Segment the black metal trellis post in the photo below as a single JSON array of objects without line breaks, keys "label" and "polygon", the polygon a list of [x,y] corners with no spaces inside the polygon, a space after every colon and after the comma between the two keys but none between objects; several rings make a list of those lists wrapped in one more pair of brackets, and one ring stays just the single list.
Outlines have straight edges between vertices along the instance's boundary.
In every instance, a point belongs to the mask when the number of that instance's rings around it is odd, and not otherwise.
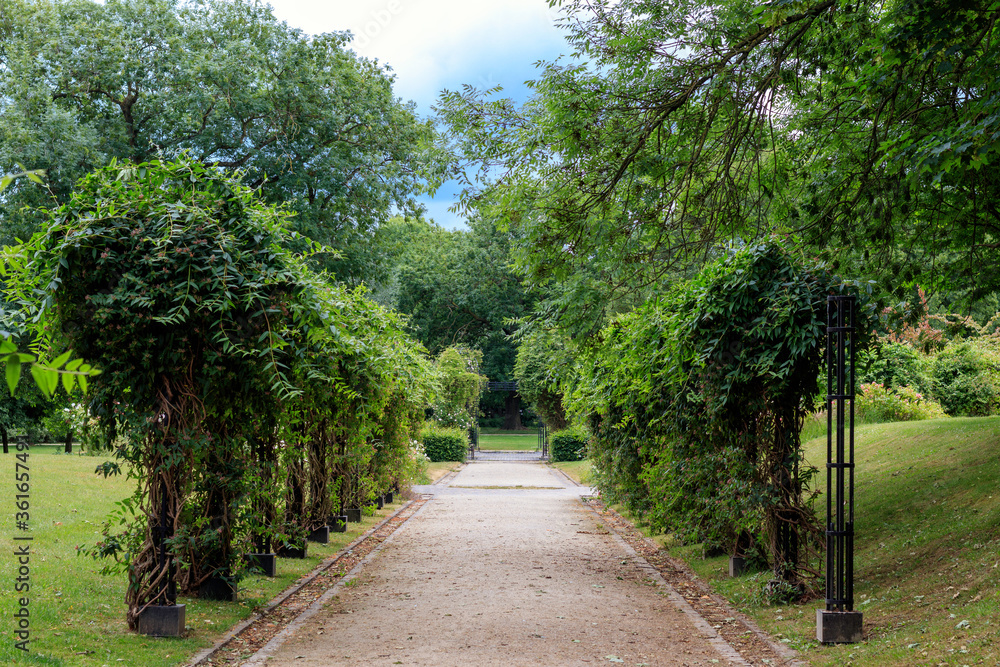
[{"label": "black metal trellis post", "polygon": [[828,390],[826,403],[828,432],[827,445],[827,476],[826,577],[826,610],[817,610],[817,639],[824,643],[855,643],[862,639],[862,613],[854,610],[853,576],[854,554],[854,400],[856,335],[854,317],[855,296],[846,295],[828,296],[827,309],[827,356]]}]

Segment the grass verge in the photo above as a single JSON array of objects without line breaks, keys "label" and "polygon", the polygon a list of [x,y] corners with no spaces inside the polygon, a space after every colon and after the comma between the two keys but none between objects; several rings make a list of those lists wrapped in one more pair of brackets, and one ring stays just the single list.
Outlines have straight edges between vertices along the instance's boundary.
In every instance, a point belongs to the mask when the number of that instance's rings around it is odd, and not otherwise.
[{"label": "grass verge", "polygon": [[[9,455],[0,455],[3,482],[0,486],[0,504],[7,518],[2,528],[5,552],[12,553],[15,536],[30,536],[30,592],[14,593],[17,565],[11,557],[0,558],[0,606],[3,610],[3,642],[0,646],[0,664],[156,667],[183,664],[196,652],[213,644],[234,624],[243,619],[394,510],[398,503],[365,517],[362,524],[350,523],[348,533],[332,533],[329,545],[309,544],[309,557],[301,560],[279,559],[277,578],[250,577],[241,582],[239,603],[228,603],[179,598],[186,606],[187,637],[176,639],[157,639],[130,633],[125,626],[125,577],[100,575],[101,563],[75,554],[77,545],[92,544],[99,538],[100,526],[117,501],[131,494],[131,483],[121,478],[100,479],[93,474],[101,458],[56,453],[54,448],[31,449],[27,462],[30,474],[30,531],[16,529],[14,476],[17,459],[13,446]],[[26,595],[30,601],[30,640],[27,653],[14,648],[13,613],[19,608],[18,599]]]},{"label": "grass verge", "polygon": [[[1000,417],[990,417],[867,425],[856,428],[856,504],[855,607],[864,613],[865,642],[854,645],[824,646],[815,641],[815,610],[823,607],[822,599],[801,605],[767,606],[759,595],[769,573],[760,573],[729,579],[727,558],[701,559],[701,546],[675,547],[663,536],[656,538],[674,554],[684,558],[701,577],[774,636],[802,652],[802,657],[814,665],[971,665],[1000,663],[1000,436]],[[825,470],[826,436],[805,443],[806,459],[812,464]],[[815,507],[826,514],[822,496]],[[819,487],[826,487],[824,474]]]},{"label": "grass verge", "polygon": [[566,462],[558,462],[550,463],[550,465],[560,470],[576,482],[582,485],[586,485],[591,483],[591,464],[587,459],[582,461]]},{"label": "grass verge", "polygon": [[432,462],[427,465],[426,473],[422,478],[417,481],[421,484],[432,484],[450,472],[458,469],[462,464],[459,462]]}]

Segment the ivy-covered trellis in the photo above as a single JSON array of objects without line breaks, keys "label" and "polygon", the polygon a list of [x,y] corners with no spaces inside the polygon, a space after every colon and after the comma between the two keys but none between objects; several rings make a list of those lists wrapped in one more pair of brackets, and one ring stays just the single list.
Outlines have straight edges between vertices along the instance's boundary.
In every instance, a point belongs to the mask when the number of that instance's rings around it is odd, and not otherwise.
[{"label": "ivy-covered trellis", "polygon": [[[69,347],[104,371],[90,385],[91,410],[100,419],[118,462],[101,467],[106,473],[124,462],[139,484],[129,506],[136,512],[122,533],[109,526],[93,554],[114,557],[128,572],[128,623],[133,629],[145,607],[172,603],[178,591],[213,596],[232,590],[242,568],[240,554],[294,542],[332,512],[345,474],[354,474],[346,486],[371,493],[406,475],[414,420],[420,419],[431,385],[430,366],[421,347],[404,335],[402,323],[357,292],[333,288],[288,247],[311,247],[286,229],[287,213],[262,203],[235,178],[182,156],[172,161],[110,165],[80,180],[71,200],[53,213],[50,225],[24,246],[8,277],[9,293],[42,339]],[[357,463],[349,469],[337,468],[336,453]]]},{"label": "ivy-covered trellis", "polygon": [[818,264],[798,260],[778,245],[769,243],[734,248],[675,290],[622,317],[606,329],[579,365],[581,376],[574,399],[576,409],[590,413],[595,439],[591,449],[599,484],[612,501],[623,502],[658,529],[740,555],[756,554],[767,560],[784,595],[802,593],[816,581],[816,550],[821,547],[822,527],[811,506],[809,483],[816,469],[803,467],[799,436],[804,417],[815,407],[819,393],[827,294],[852,289]]}]

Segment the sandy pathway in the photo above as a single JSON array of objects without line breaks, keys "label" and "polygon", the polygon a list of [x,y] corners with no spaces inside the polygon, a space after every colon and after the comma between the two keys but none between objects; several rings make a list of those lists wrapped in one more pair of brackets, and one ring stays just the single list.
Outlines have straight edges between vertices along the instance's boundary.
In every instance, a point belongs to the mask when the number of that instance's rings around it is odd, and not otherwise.
[{"label": "sandy pathway", "polygon": [[421,487],[435,498],[394,534],[377,557],[321,611],[302,624],[279,647],[271,646],[266,665],[576,665],[581,664],[678,665],[728,664],[730,660],[717,651],[691,619],[631,558],[578,499],[583,489],[569,485],[542,463],[470,463],[445,487]]}]

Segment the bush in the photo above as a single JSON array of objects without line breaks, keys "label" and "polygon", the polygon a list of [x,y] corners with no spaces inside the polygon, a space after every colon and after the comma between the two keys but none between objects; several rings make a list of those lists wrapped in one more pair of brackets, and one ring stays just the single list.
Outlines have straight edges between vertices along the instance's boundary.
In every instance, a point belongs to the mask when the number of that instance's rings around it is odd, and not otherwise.
[{"label": "bush", "polygon": [[890,388],[902,386],[912,387],[917,391],[925,394],[930,392],[932,385],[927,372],[928,362],[909,344],[883,341],[875,350],[860,352],[858,359],[858,369],[857,380],[859,384],[874,383]]},{"label": "bush", "polygon": [[586,458],[586,451],[589,435],[585,430],[577,427],[572,427],[554,433],[550,439],[550,453],[552,462],[571,461],[578,461]]},{"label": "bush", "polygon": [[904,386],[889,388],[878,383],[861,384],[861,389],[856,399],[855,414],[858,421],[862,423],[879,423],[920,420],[942,418],[947,416],[941,405],[910,387]]},{"label": "bush", "polygon": [[934,361],[931,368],[935,396],[946,412],[950,415],[984,416],[992,414],[998,393],[988,373],[989,369],[981,351],[966,343],[942,351]]},{"label": "bush", "polygon": [[464,461],[469,442],[466,431],[459,428],[446,428],[430,422],[422,432],[423,450],[430,462],[457,461]]}]

